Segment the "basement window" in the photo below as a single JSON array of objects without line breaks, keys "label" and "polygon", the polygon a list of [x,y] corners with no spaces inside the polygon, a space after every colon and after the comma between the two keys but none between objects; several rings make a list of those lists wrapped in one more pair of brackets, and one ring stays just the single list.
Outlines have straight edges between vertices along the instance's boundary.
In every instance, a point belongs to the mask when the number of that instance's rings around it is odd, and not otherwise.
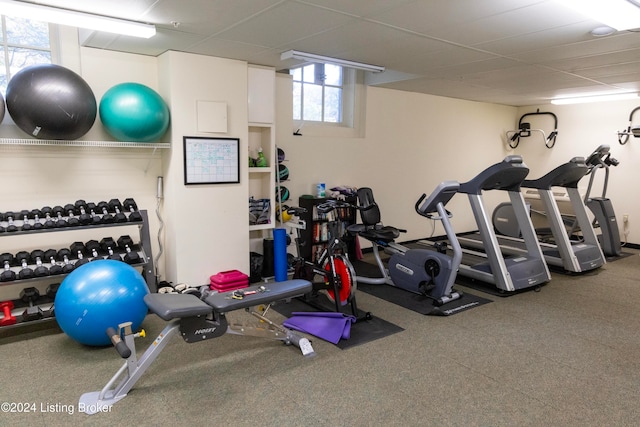
[{"label": "basement window", "polygon": [[356,71],[336,65],[315,63],[288,70],[293,79],[293,121],[307,124],[354,127],[355,91]]},{"label": "basement window", "polygon": [[2,15],[0,19],[0,42],[2,56],[0,60],[0,93],[5,94],[9,79],[22,69],[32,65],[52,63],[52,57],[50,27],[47,23],[20,18],[16,18]]}]

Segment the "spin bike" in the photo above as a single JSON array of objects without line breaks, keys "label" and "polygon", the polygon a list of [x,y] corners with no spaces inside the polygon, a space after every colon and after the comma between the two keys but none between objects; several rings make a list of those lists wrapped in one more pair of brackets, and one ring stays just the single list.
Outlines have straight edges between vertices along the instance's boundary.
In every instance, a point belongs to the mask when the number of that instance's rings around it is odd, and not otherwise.
[{"label": "spin bike", "polygon": [[[356,317],[356,321],[369,320],[373,318],[370,312],[359,314],[355,293],[357,289],[356,273],[348,257],[347,245],[339,236],[339,221],[334,217],[327,222],[328,234],[328,242],[312,263],[301,256],[301,247],[307,244],[301,236],[301,230],[306,229],[306,221],[300,218],[301,214],[305,213],[306,209],[299,207],[288,207],[287,213],[298,218],[298,222],[288,222],[289,226],[296,229],[296,236],[295,240],[297,255],[293,262],[294,272],[293,279],[303,279],[312,282],[312,292],[300,297],[302,301],[317,309],[326,311],[326,307],[318,302],[320,291],[326,291],[329,298],[334,304],[335,312],[342,313],[344,306],[349,306],[352,315]],[[317,212],[323,215],[333,216],[335,210],[342,207],[354,207],[348,203],[340,200],[329,200],[316,206]]]},{"label": "spin bike", "polygon": [[[437,251],[426,249],[411,249],[399,244],[394,241],[404,230],[382,225],[380,211],[374,199],[372,189],[365,187],[358,189],[359,206],[362,223],[348,227],[349,233],[365,238],[371,242],[374,256],[382,277],[372,278],[358,276],[357,280],[363,283],[391,285],[408,291],[426,296],[439,306],[461,298],[463,293],[452,290],[462,258],[462,251],[449,219],[452,215],[444,207],[457,191],[460,184],[454,181],[444,181],[427,197],[424,193],[416,203],[415,209],[418,214],[427,218],[441,221],[453,250],[453,257],[447,256],[445,246],[440,246]],[[389,260],[387,269],[382,262],[379,251],[380,246],[386,252],[392,254]]]}]

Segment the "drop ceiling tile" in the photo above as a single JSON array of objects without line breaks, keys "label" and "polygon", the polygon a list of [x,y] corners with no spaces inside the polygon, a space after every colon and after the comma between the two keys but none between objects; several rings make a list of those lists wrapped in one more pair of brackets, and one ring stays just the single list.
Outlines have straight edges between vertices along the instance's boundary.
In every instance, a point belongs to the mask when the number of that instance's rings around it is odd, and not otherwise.
[{"label": "drop ceiling tile", "polygon": [[640,43],[640,35],[632,34],[620,34],[607,37],[595,38],[588,40],[575,43],[565,44],[519,53],[513,53],[510,57],[543,64],[549,64],[556,61],[574,58],[589,57],[599,54],[620,51],[637,48]]},{"label": "drop ceiling tile", "polygon": [[285,2],[263,12],[219,34],[221,38],[245,43],[275,47],[284,45],[296,40],[303,39],[313,34],[331,30],[339,27],[354,19],[346,15],[294,2]]},{"label": "drop ceiling tile", "polygon": [[423,55],[418,55],[407,59],[408,64],[419,66],[427,74],[432,70],[438,70],[445,67],[453,67],[465,64],[469,64],[470,67],[479,62],[496,58],[494,55],[468,48],[451,45],[440,51],[433,53],[426,53]]},{"label": "drop ceiling tile", "polygon": [[413,2],[416,0],[351,0],[347,1],[341,0],[314,0],[310,1],[298,0],[298,2],[318,7],[321,7],[331,9],[356,16],[365,17],[383,11],[396,8],[401,6],[404,4]]},{"label": "drop ceiling tile", "polygon": [[466,62],[462,64],[451,66],[447,66],[429,70],[429,76],[436,78],[462,78],[480,73],[486,73],[505,70],[508,70],[514,67],[518,67],[522,65],[520,62],[505,58],[500,57],[472,62]]},{"label": "drop ceiling tile", "polygon": [[206,36],[218,33],[250,18],[282,2],[284,0],[189,0],[187,4],[185,0],[160,0],[148,13],[148,17],[154,22],[161,22],[168,26],[172,20],[180,23],[178,31],[199,34]]},{"label": "drop ceiling tile", "polygon": [[281,46],[283,51],[292,49],[330,56],[335,56],[357,61],[364,61],[365,57],[361,53],[370,49],[377,52],[384,46],[397,46],[403,44],[407,37],[406,33],[390,28],[364,21],[353,20],[347,24],[329,31],[313,35]]},{"label": "drop ceiling tile", "polygon": [[636,63],[640,62],[640,48],[593,55],[585,57],[573,58],[550,62],[546,62],[545,65],[556,69],[574,72],[578,72],[592,68],[603,67],[615,67],[619,65],[623,66],[630,63]]},{"label": "drop ceiling tile", "polygon": [[[501,13],[463,22],[458,25],[439,25],[424,32],[428,35],[464,45],[471,45],[520,36],[532,33],[537,33],[559,27],[575,24],[576,20],[566,15],[562,16],[551,13],[550,6],[546,3],[542,3],[505,11]],[[585,21],[581,17],[579,21]]]},{"label": "drop ceiling tile", "polygon": [[517,53],[526,61],[526,52],[563,45],[592,40],[594,38],[589,33],[594,27],[592,22],[588,21],[552,28],[542,31],[533,32],[480,43],[472,43],[473,48],[474,47],[501,55],[510,56]]},{"label": "drop ceiling tile", "polygon": [[426,33],[435,28],[451,27],[463,31],[461,24],[502,13],[506,11],[529,6],[541,2],[537,0],[501,0],[485,1],[451,0],[435,2],[427,0],[413,2],[385,11],[370,16],[371,19],[411,31]]}]

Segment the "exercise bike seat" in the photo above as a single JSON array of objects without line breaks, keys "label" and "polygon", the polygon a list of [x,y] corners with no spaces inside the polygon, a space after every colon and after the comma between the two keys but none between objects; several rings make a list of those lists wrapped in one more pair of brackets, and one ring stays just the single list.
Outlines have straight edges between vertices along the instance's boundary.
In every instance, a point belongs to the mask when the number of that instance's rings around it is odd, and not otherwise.
[{"label": "exercise bike seat", "polygon": [[157,315],[164,320],[168,321],[173,319],[180,318],[196,317],[198,316],[207,315],[212,312],[213,308],[192,294],[166,294],[150,293],[144,296],[144,301],[151,312]]},{"label": "exercise bike seat", "polygon": [[371,241],[388,243],[394,241],[404,230],[399,229],[394,227],[381,224],[381,215],[380,210],[374,199],[372,189],[367,187],[362,187],[357,190],[357,194],[359,202],[360,215],[362,222],[361,224],[354,224],[347,227],[347,231],[353,235],[358,235],[366,239]]}]

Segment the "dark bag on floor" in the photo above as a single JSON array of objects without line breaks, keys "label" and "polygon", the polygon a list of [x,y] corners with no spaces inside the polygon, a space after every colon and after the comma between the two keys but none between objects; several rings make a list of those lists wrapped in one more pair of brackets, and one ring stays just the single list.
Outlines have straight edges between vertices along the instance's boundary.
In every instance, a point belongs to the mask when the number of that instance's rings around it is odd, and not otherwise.
[{"label": "dark bag on floor", "polygon": [[255,252],[250,252],[250,271],[249,282],[252,283],[260,282],[261,281],[263,266],[263,262],[264,258],[263,255]]}]

